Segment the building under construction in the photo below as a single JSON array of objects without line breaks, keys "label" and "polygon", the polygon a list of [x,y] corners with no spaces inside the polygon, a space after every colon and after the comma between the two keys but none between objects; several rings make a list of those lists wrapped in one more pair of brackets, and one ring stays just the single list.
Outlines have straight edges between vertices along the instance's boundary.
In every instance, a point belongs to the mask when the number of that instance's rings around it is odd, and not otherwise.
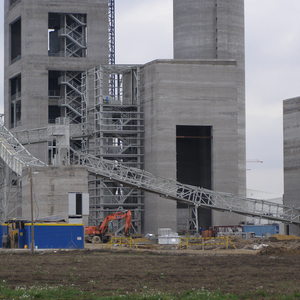
[{"label": "building under construction", "polygon": [[[5,125],[33,156],[51,167],[46,170],[39,169],[34,176],[35,196],[35,209],[40,217],[60,214],[70,220],[85,215],[84,222],[93,225],[98,224],[110,213],[125,209],[132,211],[135,232],[157,232],[158,228],[168,227],[174,230],[187,230],[191,219],[191,211],[187,205],[101,177],[76,164],[75,158],[77,151],[97,157],[100,162],[106,159],[125,166],[148,171],[155,175],[178,181],[185,184],[242,196],[246,195],[245,148],[245,76],[244,53],[244,0],[209,0],[173,1],[174,13],[174,59],[153,61],[143,65],[114,65],[114,0],[91,0],[87,2],[79,0],[60,1],[52,0],[5,0]],[[30,193],[27,177],[8,172],[8,167],[3,163],[2,172],[4,172],[2,185],[3,219],[10,217],[28,218]],[[215,211],[197,207],[199,225],[206,228],[212,225],[229,225],[238,224],[242,217],[234,213]],[[87,202],[89,207],[88,212],[70,208],[70,203]]]}]

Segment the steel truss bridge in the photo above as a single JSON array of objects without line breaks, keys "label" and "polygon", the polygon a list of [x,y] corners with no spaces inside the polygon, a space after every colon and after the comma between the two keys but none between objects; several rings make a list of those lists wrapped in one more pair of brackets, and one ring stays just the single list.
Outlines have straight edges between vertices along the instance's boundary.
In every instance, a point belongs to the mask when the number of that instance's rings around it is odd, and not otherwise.
[{"label": "steel truss bridge", "polygon": [[[140,169],[125,166],[115,161],[100,159],[92,155],[73,150],[71,153],[71,164],[79,164],[85,166],[90,173],[100,176],[113,181],[145,191],[153,193],[168,199],[178,201],[193,207],[194,219],[193,221],[198,228],[197,208],[201,207],[221,211],[232,212],[247,216],[264,218],[266,219],[300,225],[300,209],[267,201],[248,198],[238,197],[228,193],[217,192],[197,187],[184,184],[171,179],[159,177]],[[46,164],[32,156],[3,124],[4,123],[0,122],[0,157],[6,163],[8,167],[18,175],[22,177],[22,167],[35,167],[39,166],[48,167]]]}]

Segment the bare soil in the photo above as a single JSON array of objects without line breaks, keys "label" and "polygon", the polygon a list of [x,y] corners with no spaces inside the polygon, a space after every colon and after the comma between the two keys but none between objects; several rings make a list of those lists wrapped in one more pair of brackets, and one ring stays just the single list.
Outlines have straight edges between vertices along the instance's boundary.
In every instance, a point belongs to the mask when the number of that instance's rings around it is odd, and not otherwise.
[{"label": "bare soil", "polygon": [[[151,250],[136,251],[126,250],[103,250],[100,245],[90,247],[91,249],[68,251],[39,251],[32,254],[27,251],[0,251],[0,281],[5,280],[7,286],[13,288],[18,286],[47,285],[53,286],[62,285],[66,287],[71,285],[83,291],[89,291],[104,295],[109,295],[128,292],[158,291],[163,292],[180,293],[193,289],[199,289],[204,288],[211,291],[219,289],[224,293],[233,293],[239,295],[250,293],[259,294],[260,290],[281,294],[292,294],[295,290],[300,292],[300,242],[296,240],[269,242],[269,246],[260,250],[251,250],[250,243],[240,240],[234,242],[238,249],[188,250],[167,249],[162,247]],[[252,241],[252,246],[257,242]]]}]

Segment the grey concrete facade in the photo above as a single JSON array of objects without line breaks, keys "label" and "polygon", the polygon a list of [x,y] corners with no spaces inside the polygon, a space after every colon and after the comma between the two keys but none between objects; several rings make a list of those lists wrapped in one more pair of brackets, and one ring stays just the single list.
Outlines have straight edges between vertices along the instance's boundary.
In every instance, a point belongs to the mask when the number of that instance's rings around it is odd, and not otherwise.
[{"label": "grey concrete facade", "polygon": [[[22,0],[16,5],[10,6],[10,1],[5,1],[5,117],[5,123],[7,128],[17,131],[25,129],[38,128],[44,127],[48,125],[48,107],[49,103],[48,86],[48,70],[63,71],[84,71],[92,68],[100,63],[105,64],[108,62],[108,27],[107,14],[108,6],[106,0],[92,0],[87,2],[79,0],[62,1],[50,0]],[[86,38],[87,42],[87,52],[86,57],[70,57],[48,56],[48,31],[49,13],[61,13],[86,14],[87,20],[87,34]],[[21,75],[21,119],[17,127],[11,128],[11,79]],[[15,21],[21,19],[20,55],[12,63],[11,54],[11,26]],[[38,145],[31,145],[28,149],[32,154],[43,161],[47,162],[47,143],[41,143]]]},{"label": "grey concrete facade", "polygon": [[[283,101],[283,127],[284,149],[284,196],[283,201],[284,205],[287,205],[296,207],[300,207],[300,188],[299,184],[300,180],[300,136],[299,132],[300,120],[300,97],[297,97],[289,99]],[[290,234],[300,235],[299,227],[290,225]]]},{"label": "grey concrete facade", "polygon": [[246,183],[245,160],[246,154],[245,145],[245,48],[244,25],[244,0],[187,0],[189,1],[174,0],[174,58],[177,59],[233,59],[237,61],[237,92],[238,114],[237,116],[239,137],[238,154],[239,168],[239,182],[238,195],[245,196],[246,192]]},{"label": "grey concrete facade", "polygon": [[[244,0],[191,0],[185,1],[173,0],[174,14],[174,60],[155,61],[145,65],[141,70],[143,91],[142,103],[145,114],[145,169],[160,176],[176,179],[176,125],[212,126],[212,190],[228,192],[241,196],[246,196],[245,109],[245,69],[244,46]],[[180,210],[176,214],[176,204],[170,201],[161,199],[153,195],[146,194],[145,201],[145,230],[156,232],[159,227],[169,227],[176,230],[177,226],[184,223],[188,213]],[[212,217],[212,225],[230,225],[239,223],[242,217],[225,213],[213,212]]]},{"label": "grey concrete facade", "polygon": [[[48,168],[33,168],[33,174],[34,200],[34,209],[35,219],[56,215],[60,215],[63,219],[68,220],[69,205],[68,198],[68,193],[74,192],[75,193],[88,193],[88,173],[85,167],[79,166],[52,166]],[[24,219],[31,220],[31,197],[30,180],[24,180],[22,187],[22,218]],[[87,215],[83,221],[87,227],[88,224]],[[29,170],[24,169],[24,174],[29,173]]]},{"label": "grey concrete facade", "polygon": [[[237,95],[238,91],[237,84],[237,65],[235,60],[159,60],[147,64],[141,69],[143,90],[142,94],[142,103],[145,114],[145,169],[159,176],[176,179],[176,125],[211,125],[213,129],[212,171],[213,175],[212,182],[213,190],[238,194],[240,186],[238,153],[239,145],[239,136],[237,124],[238,108]],[[166,200],[151,194],[147,194],[145,200],[145,232],[156,232],[158,227],[169,227],[176,231],[177,226],[176,215],[176,205],[174,201]],[[242,218],[237,215],[213,212],[213,225],[228,225],[237,224]]]}]

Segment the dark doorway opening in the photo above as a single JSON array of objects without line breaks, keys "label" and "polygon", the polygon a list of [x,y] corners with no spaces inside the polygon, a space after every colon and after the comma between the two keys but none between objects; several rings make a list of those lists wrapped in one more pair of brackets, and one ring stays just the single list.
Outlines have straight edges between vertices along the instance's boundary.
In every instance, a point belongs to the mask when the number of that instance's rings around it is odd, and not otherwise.
[{"label": "dark doorway opening", "polygon": [[[176,149],[177,171],[177,181],[187,184],[212,189],[212,126],[199,126],[177,125],[176,128]],[[202,208],[199,208],[198,212],[199,224],[202,228],[207,229],[212,225],[212,217],[211,210]],[[178,203],[176,208],[186,208],[185,204]]]}]

